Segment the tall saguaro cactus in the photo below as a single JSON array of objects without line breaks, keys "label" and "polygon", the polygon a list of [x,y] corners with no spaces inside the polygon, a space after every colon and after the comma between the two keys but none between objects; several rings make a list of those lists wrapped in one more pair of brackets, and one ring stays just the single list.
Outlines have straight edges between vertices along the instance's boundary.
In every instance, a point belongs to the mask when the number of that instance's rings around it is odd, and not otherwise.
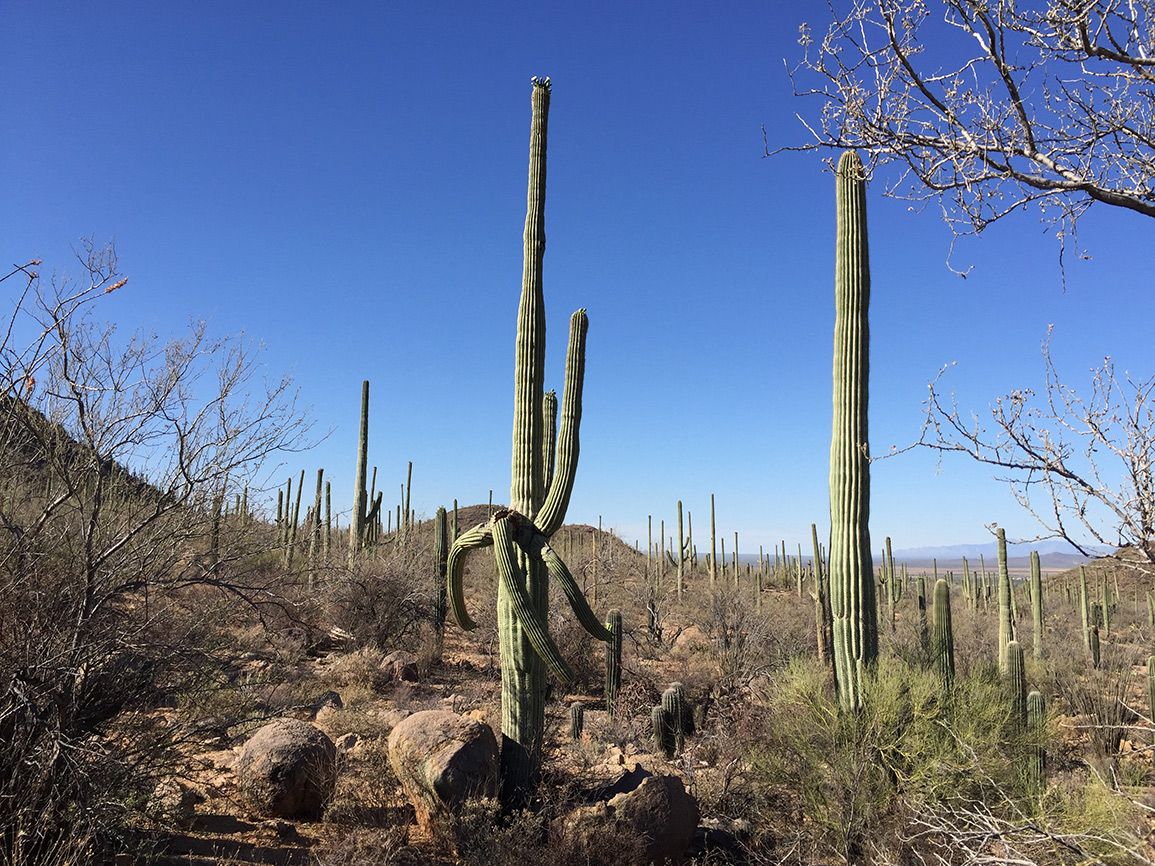
[{"label": "tall saguaro cactus", "polygon": [[1031,579],[1032,630],[1033,654],[1035,659],[1041,659],[1043,654],[1044,604],[1042,585],[1040,556],[1037,551],[1032,551],[1030,555]]},{"label": "tall saguaro cactus", "polygon": [[1005,530],[1000,527],[997,532],[998,565],[999,569],[998,600],[999,626],[999,668],[1002,673],[1007,673],[1007,645],[1015,639],[1012,606],[1012,587],[1008,569]]},{"label": "tall saguaro cactus", "polygon": [[368,495],[366,488],[369,414],[369,380],[364,380],[362,384],[361,407],[358,446],[354,487],[354,498],[350,530],[349,557],[351,562],[362,548],[368,505]]},{"label": "tall saguaro cactus", "polygon": [[549,79],[533,79],[527,212],[524,237],[524,268],[515,347],[515,388],[510,508],[495,510],[489,521],[459,535],[449,553],[446,585],[454,618],[467,631],[475,626],[465,609],[462,582],[466,552],[493,545],[499,579],[497,609],[502,681],[501,799],[508,806],[524,806],[538,781],[541,757],[547,668],[563,681],[571,679],[571,672],[548,630],[548,580],[557,580],[584,628],[597,639],[608,642],[612,637],[595,615],[561,557],[550,547],[549,539],[562,525],[576,475],[588,320],[583,309],[571,317],[564,386],[553,473],[547,491],[544,452],[546,414],[544,410],[545,326],[542,267],[545,244],[544,219],[548,111],[551,91]]},{"label": "tall saguaro cactus", "polygon": [[935,665],[945,690],[949,690],[954,681],[955,673],[953,629],[950,596],[950,587],[947,581],[941,578],[935,582],[933,594],[934,651]]},{"label": "tall saguaro cactus", "polygon": [[863,704],[863,680],[878,655],[877,613],[869,530],[870,478],[868,436],[869,323],[868,318],[870,283],[866,215],[864,170],[858,155],[850,150],[840,157],[836,174],[836,205],[835,320],[833,364],[833,418],[830,460],[831,541],[828,562],[833,623],[834,653],[839,702],[844,711],[858,710]]}]

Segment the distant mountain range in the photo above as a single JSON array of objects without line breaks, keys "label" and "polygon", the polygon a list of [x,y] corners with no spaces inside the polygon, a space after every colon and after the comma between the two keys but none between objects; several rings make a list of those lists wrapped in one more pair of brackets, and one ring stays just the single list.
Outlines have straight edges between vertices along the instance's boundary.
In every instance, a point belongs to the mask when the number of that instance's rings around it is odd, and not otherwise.
[{"label": "distant mountain range", "polygon": [[[980,544],[965,544],[901,549],[894,551],[895,560],[910,567],[931,567],[937,559],[938,568],[945,570],[960,570],[964,556],[972,567],[976,567],[981,559],[985,561],[989,569],[997,562],[997,544],[994,540]],[[1079,554],[1068,543],[1058,540],[1048,540],[1040,542],[1016,544],[1008,543],[1008,566],[1013,569],[1028,569],[1031,550],[1039,552],[1042,567],[1047,570],[1065,570],[1089,561],[1089,557]],[[1111,548],[1100,546],[1088,546],[1095,555],[1103,555],[1111,552]]]}]

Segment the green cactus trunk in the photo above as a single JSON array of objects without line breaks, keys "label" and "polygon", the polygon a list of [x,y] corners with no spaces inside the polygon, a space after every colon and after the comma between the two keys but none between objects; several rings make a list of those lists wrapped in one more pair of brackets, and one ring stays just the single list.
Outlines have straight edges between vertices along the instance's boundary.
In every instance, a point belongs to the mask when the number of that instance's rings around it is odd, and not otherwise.
[{"label": "green cactus trunk", "polygon": [[1036,660],[1041,659],[1043,654],[1044,605],[1040,559],[1037,551],[1032,551],[1030,559],[1031,567],[1031,587],[1033,655]]},{"label": "green cactus trunk", "polygon": [[447,589],[446,584],[449,537],[447,513],[445,507],[438,507],[434,524],[434,550],[436,569],[436,591],[433,614],[433,621],[436,638],[437,655],[440,659],[442,649],[444,626],[447,610]]},{"label": "green cactus trunk", "polygon": [[571,741],[576,743],[582,739],[584,724],[584,705],[579,702],[573,702],[569,708]]},{"label": "green cactus trunk", "polygon": [[615,716],[617,708],[617,698],[620,691],[622,672],[622,654],[623,622],[621,612],[616,609],[611,609],[607,615],[606,627],[612,636],[610,642],[606,645],[604,694],[607,712],[611,718]]},{"label": "green cactus trunk", "polygon": [[1101,650],[1099,629],[1097,625],[1092,625],[1090,632],[1090,653],[1093,669],[1099,669],[1101,664]]},{"label": "green cactus trunk", "polygon": [[870,487],[868,437],[869,331],[868,316],[870,282],[868,256],[864,170],[856,153],[847,151],[840,159],[837,171],[837,209],[835,287],[835,320],[833,370],[833,417],[830,464],[831,539],[828,560],[833,626],[835,666],[840,707],[845,711],[856,711],[863,706],[864,679],[878,657],[877,613],[869,530]]},{"label": "green cactus trunk", "polygon": [[675,754],[680,754],[684,748],[684,740],[690,718],[687,710],[684,687],[681,683],[672,683],[665,691],[662,696],[662,708],[668,719],[673,734],[674,748]]},{"label": "green cactus trunk", "polygon": [[363,380],[362,387],[360,420],[354,491],[354,498],[351,521],[349,555],[350,565],[355,559],[357,554],[362,550],[369,499],[366,487],[369,415],[369,380]]},{"label": "green cactus trunk", "polygon": [[678,536],[677,578],[676,589],[679,598],[682,596],[684,584],[685,552],[685,542],[683,520],[683,504],[681,500],[677,500],[677,514]]},{"label": "green cactus trunk", "polygon": [[1091,630],[1092,624],[1085,567],[1080,566],[1079,603],[1084,646],[1087,653],[1091,653]]},{"label": "green cactus trunk", "polygon": [[1026,772],[1028,785],[1033,794],[1039,795],[1045,789],[1046,769],[1045,739],[1046,733],[1046,706],[1044,697],[1038,690],[1032,690],[1026,697],[1027,729],[1029,737]]},{"label": "green cactus trunk", "polygon": [[662,705],[652,707],[651,719],[656,751],[668,760],[674,758],[675,752],[674,721]]},{"label": "green cactus trunk", "polygon": [[716,584],[717,576],[717,554],[716,531],[715,498],[715,494],[711,493],[710,500],[711,504],[710,509],[710,525],[711,549],[709,567],[709,575],[712,588]]},{"label": "green cactus trunk", "polygon": [[1004,675],[1007,671],[1007,646],[1015,638],[1011,599],[1012,589],[1007,562],[1006,539],[1004,529],[998,528],[997,535],[999,579],[998,587],[999,638],[999,669]]},{"label": "green cactus trunk", "polygon": [[936,667],[945,690],[949,690],[953,684],[955,675],[953,630],[950,597],[950,587],[946,580],[940,579],[935,583],[933,595],[934,653]]},{"label": "green cactus trunk", "polygon": [[1002,675],[1009,709],[1009,723],[1013,734],[1020,734],[1026,729],[1027,713],[1027,690],[1023,652],[1020,644],[1013,640],[1008,642],[1005,653],[1006,661],[1006,668]]}]

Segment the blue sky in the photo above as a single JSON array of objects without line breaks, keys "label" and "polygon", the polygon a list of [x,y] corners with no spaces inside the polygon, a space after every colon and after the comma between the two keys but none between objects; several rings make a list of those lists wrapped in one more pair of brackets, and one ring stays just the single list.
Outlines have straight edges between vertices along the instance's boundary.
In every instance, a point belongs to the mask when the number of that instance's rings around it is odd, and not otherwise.
[{"label": "blue sky", "polygon": [[[824,3],[698,4],[144,3],[73,4],[8,0],[0,11],[0,95],[7,117],[0,145],[0,251],[11,263],[37,257],[63,272],[80,237],[115,240],[129,285],[101,306],[123,328],[176,336],[194,319],[261,344],[269,374],[291,373],[326,440],[286,465],[282,474],[325,466],[339,503],[351,499],[360,380],[373,382],[371,458],[390,492],[414,461],[414,507],[428,515],[440,504],[503,499],[508,491],[514,326],[520,280],[531,75],[553,77],[545,274],[550,383],[561,390],[567,316],[584,305],[591,320],[579,474],[569,519],[614,527],[628,540],[644,537],[647,513],[672,521],[679,497],[705,530],[710,492],[717,494],[719,530],[740,532],[743,548],[809,538],[809,522],[826,523],[833,309],[833,185],[820,157],[807,154],[762,159],[761,124],[774,145],[804,140],[794,112],[815,110],[791,96],[782,60],[797,58],[797,25],[826,20]],[[944,267],[950,235],[933,212],[911,213],[874,185],[869,198],[873,272],[871,422],[874,453],[917,437],[927,382],[945,362],[958,361],[948,380],[964,405],[982,409],[997,393],[1042,382],[1040,343],[1053,322],[1055,358],[1076,384],[1107,354],[1139,376],[1152,370],[1149,222],[1131,214],[1092,209],[1080,232],[1092,260],[1070,265],[1066,292],[1060,286],[1056,244],[1031,215],[998,225],[956,255],[974,269],[964,281]],[[1033,533],[1035,526],[984,468],[917,452],[874,465],[872,532],[902,547],[986,540],[984,524],[997,520],[1012,536]]]}]

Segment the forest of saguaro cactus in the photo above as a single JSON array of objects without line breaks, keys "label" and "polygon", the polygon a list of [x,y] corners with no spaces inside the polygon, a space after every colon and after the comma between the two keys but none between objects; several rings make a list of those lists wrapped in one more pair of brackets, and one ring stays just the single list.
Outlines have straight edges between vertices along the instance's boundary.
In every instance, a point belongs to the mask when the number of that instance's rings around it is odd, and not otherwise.
[{"label": "forest of saguaro cactus", "polygon": [[[1155,864],[1155,438],[1149,401],[1155,385],[1100,367],[1087,400],[1056,379],[1046,343],[1048,416],[1021,390],[995,404],[993,434],[945,399],[940,371],[910,445],[879,445],[894,409],[896,301],[923,290],[890,285],[924,261],[894,228],[892,187],[875,177],[897,151],[862,102],[836,135],[828,112],[811,132],[831,151],[812,165],[824,240],[805,255],[821,297],[820,414],[780,398],[759,377],[727,369],[727,332],[691,351],[713,381],[737,376],[773,413],[753,423],[708,393],[664,403],[644,389],[628,396],[646,431],[637,437],[626,409],[606,423],[607,364],[624,377],[622,323],[605,314],[605,295],[557,273],[599,234],[566,214],[577,176],[595,190],[590,130],[575,130],[563,88],[538,75],[530,80],[528,169],[518,289],[516,225],[495,224],[505,276],[437,299],[438,326],[451,348],[382,367],[369,349],[421,328],[394,316],[386,290],[368,292],[343,314],[378,319],[371,336],[295,344],[302,368],[325,363],[322,406],[306,408],[307,387],[273,373],[255,344],[196,323],[179,339],[125,335],[100,312],[134,289],[112,246],[82,243],[77,274],[55,277],[38,258],[8,267],[0,282],[13,296],[0,361],[0,866],[87,864],[651,864]],[[1034,46],[1056,27],[1062,52],[1145,70],[1143,39],[1116,27],[1152,21],[1150,9],[1059,10],[1023,24],[1010,7],[948,3],[946,22],[978,29],[983,50],[1005,60],[1000,38]],[[905,494],[892,468],[924,452],[1002,473],[989,495],[944,502]],[[1119,205],[1076,178],[1045,188],[1026,165],[1044,146],[1028,123],[1012,156],[975,141],[959,114],[951,122],[989,166],[983,178],[956,148],[957,184],[982,184],[1003,168],[1037,197],[1078,193]],[[756,438],[789,428],[798,445],[767,457],[800,487],[771,478],[755,490],[790,519],[752,509],[749,490],[723,470],[748,427]],[[699,421],[719,435],[706,461],[662,460],[662,477],[632,492],[642,509],[621,513],[628,468],[599,464],[620,451],[642,463]],[[879,6],[891,43],[870,53],[879,76],[916,76],[918,8]],[[942,166],[925,176],[931,121],[905,106],[907,178],[954,192]],[[476,244],[466,206],[436,233],[444,254]],[[276,315],[322,322],[334,306],[321,286],[300,309],[266,298]],[[923,543],[941,511],[946,523],[976,518],[983,535],[960,529],[957,545]],[[915,78],[933,109],[949,115],[958,92],[933,75]],[[757,349],[795,378],[810,362],[769,343]],[[497,125],[525,126],[524,114],[470,131],[494,162]],[[808,54],[804,66],[844,87],[860,66],[837,71]],[[1062,432],[1089,432],[1082,473]],[[643,229],[626,244],[635,257],[661,256]],[[648,305],[636,328],[664,331],[666,312]],[[940,326],[935,341],[967,343],[982,336]],[[495,475],[487,453],[492,417],[503,452]],[[851,39],[838,17],[820,52],[829,65],[834,36]],[[501,413],[475,409],[495,380]],[[1003,62],[998,79],[1013,90],[1020,68]],[[1046,427],[1086,405],[1080,426]],[[799,326],[782,300],[779,336]],[[1107,455],[1123,459],[1126,471],[1098,470]],[[743,454],[740,479],[764,465]],[[568,316],[566,340],[546,326]],[[478,341],[502,343],[494,362]],[[768,156],[779,132],[762,128]],[[616,188],[622,210],[639,205]]]}]

